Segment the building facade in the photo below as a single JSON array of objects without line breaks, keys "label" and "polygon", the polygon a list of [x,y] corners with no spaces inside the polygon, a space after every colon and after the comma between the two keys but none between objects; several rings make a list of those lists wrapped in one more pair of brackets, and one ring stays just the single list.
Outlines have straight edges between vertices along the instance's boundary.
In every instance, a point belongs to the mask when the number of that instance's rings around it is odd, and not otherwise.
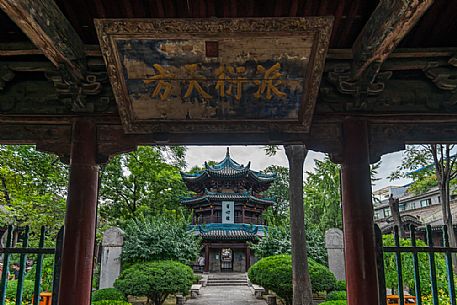
[{"label": "building facade", "polygon": [[246,272],[255,260],[251,252],[249,245],[265,235],[266,225],[262,215],[264,211],[275,203],[272,199],[264,198],[261,193],[268,189],[271,184],[275,179],[275,175],[250,170],[250,164],[243,166],[231,159],[228,148],[226,157],[220,162],[212,166],[205,162],[205,168],[201,171],[194,173],[182,173],[182,177],[188,189],[196,193],[193,197],[181,199],[181,203],[193,211],[192,230],[203,239],[203,248],[199,262],[204,272]]},{"label": "building facade", "polygon": [[[403,227],[408,237],[411,226],[415,226],[417,231],[416,236],[425,240],[425,227],[429,224],[432,228],[434,243],[438,245],[442,243],[442,235],[440,229],[444,225],[443,221],[440,192],[437,186],[432,188],[426,192],[418,195],[408,192],[409,185],[403,186],[389,186],[373,193],[374,217],[374,221],[380,228],[382,232],[388,234],[393,232],[394,222],[389,205],[388,200],[391,195],[395,198],[399,198],[399,210]],[[457,195],[451,195],[450,208],[454,220],[457,216]],[[457,233],[457,227],[455,224],[454,229]]]}]

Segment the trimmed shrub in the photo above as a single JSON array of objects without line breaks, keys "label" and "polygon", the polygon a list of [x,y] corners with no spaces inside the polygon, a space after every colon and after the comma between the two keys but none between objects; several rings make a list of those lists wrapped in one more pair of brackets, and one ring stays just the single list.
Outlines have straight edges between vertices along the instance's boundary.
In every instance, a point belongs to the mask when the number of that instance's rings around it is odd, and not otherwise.
[{"label": "trimmed shrub", "polygon": [[126,301],[126,298],[124,294],[120,291],[114,288],[107,288],[105,289],[101,289],[93,292],[92,295],[92,302],[95,302],[104,300],[119,301]]},{"label": "trimmed shrub", "polygon": [[320,305],[346,305],[347,303],[347,301],[345,300],[333,300],[329,301],[326,301],[319,304]]},{"label": "trimmed shrub", "polygon": [[132,304],[125,301],[113,300],[100,300],[102,301],[97,301],[92,303],[92,305],[130,305]]},{"label": "trimmed shrub", "polygon": [[337,280],[336,283],[336,288],[334,288],[338,291],[344,291],[342,290],[346,291],[346,281],[344,280]]},{"label": "trimmed shrub", "polygon": [[333,300],[346,300],[347,298],[347,293],[344,289],[343,291],[333,291],[327,294],[326,300],[328,301]]},{"label": "trimmed shrub", "polygon": [[[24,302],[29,302],[31,303],[34,291],[34,282],[30,280],[24,280],[23,290],[23,294],[22,297]],[[17,280],[10,280],[7,285],[6,294],[6,299],[12,300],[16,300]]]},{"label": "trimmed shrub", "polygon": [[[292,304],[292,296],[293,292],[292,287],[292,260],[290,255],[277,255],[264,258],[259,261],[250,268],[248,272],[249,279],[254,283],[262,286],[267,289],[272,290],[288,304]],[[330,291],[334,289],[336,285],[336,280],[334,276],[328,268],[318,263],[311,259],[308,259],[310,277],[312,286],[313,292]]]},{"label": "trimmed shrub", "polygon": [[192,269],[186,265],[175,261],[151,261],[153,262],[137,263],[124,270],[114,284],[116,288],[126,295],[139,296],[146,296],[151,304],[159,305],[163,304],[168,295],[175,293],[180,293],[187,294],[193,283],[194,277]]}]

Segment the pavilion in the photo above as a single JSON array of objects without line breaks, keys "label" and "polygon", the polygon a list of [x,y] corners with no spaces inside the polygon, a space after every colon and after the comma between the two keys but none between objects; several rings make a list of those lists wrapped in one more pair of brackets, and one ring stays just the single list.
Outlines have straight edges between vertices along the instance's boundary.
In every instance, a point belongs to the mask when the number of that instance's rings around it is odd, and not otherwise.
[{"label": "pavilion", "polygon": [[[379,1],[255,0],[144,0],[80,0],[0,0],[0,144],[35,144],[39,150],[55,153],[70,164],[71,169],[60,282],[59,305],[89,305],[90,299],[97,201],[98,166],[115,154],[133,150],[139,145],[203,145],[260,144],[285,145],[290,164],[293,254],[295,271],[305,263],[300,246],[303,241],[302,169],[306,152],[302,147],[331,154],[332,161],[342,163],[342,192],[348,299],[348,305],[379,304],[369,165],[385,154],[403,149],[406,143],[451,143],[457,140],[457,43],[455,15],[457,2],[445,0],[383,0]],[[295,305],[302,304],[304,277],[294,272]]]},{"label": "pavilion", "polygon": [[277,175],[254,171],[250,169],[250,163],[245,166],[238,163],[232,159],[228,147],[226,157],[220,162],[210,166],[206,161],[204,170],[193,173],[180,173],[188,189],[196,194],[192,197],[180,199],[182,204],[193,211],[192,231],[203,239],[204,272],[247,272],[255,258],[251,253],[250,244],[265,236],[266,224],[262,214],[268,208],[275,204],[274,199],[263,197],[261,193],[267,190]]}]

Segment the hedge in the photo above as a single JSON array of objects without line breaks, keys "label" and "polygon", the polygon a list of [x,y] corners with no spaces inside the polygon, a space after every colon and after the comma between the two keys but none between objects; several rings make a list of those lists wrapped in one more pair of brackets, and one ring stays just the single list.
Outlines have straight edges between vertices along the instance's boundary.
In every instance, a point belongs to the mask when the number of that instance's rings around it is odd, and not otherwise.
[{"label": "hedge", "polygon": [[[292,284],[292,260],[290,255],[276,255],[261,259],[249,269],[248,274],[250,280],[255,284],[261,285],[266,289],[272,290],[288,304],[291,304],[293,291]],[[328,268],[318,263],[311,259],[308,259],[309,271],[313,292],[330,291],[336,289],[336,280],[334,276]]]},{"label": "hedge", "polygon": [[103,301],[101,300],[121,301],[126,301],[126,297],[125,296],[122,292],[117,289],[113,288],[108,288],[104,289],[101,289],[93,292],[92,295],[92,302]]}]

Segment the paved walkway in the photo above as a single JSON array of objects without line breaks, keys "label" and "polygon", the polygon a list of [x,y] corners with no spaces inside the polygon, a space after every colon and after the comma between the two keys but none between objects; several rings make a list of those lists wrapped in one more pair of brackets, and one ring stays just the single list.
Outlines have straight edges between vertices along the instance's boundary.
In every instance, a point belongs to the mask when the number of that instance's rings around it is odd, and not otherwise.
[{"label": "paved walkway", "polygon": [[251,292],[248,286],[205,286],[200,291],[200,295],[195,299],[191,299],[186,302],[186,305],[266,305],[266,302],[263,300],[257,300]]}]

